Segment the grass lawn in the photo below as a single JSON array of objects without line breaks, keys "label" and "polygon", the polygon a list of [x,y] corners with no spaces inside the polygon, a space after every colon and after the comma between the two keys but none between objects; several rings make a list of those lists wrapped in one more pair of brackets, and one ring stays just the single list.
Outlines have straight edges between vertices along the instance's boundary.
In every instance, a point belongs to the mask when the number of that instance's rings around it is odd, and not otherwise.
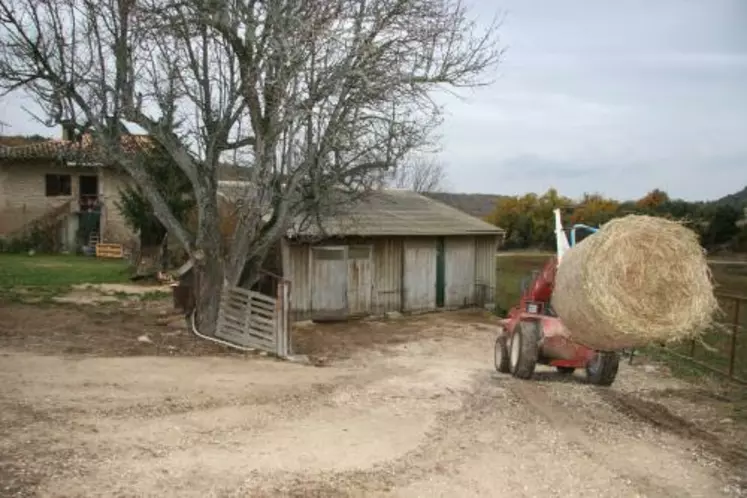
[{"label": "grass lawn", "polygon": [[67,255],[36,255],[0,254],[0,299],[13,300],[21,295],[47,298],[63,293],[73,285],[89,283],[95,284],[129,282],[129,275],[126,260],[104,260],[90,257]]}]

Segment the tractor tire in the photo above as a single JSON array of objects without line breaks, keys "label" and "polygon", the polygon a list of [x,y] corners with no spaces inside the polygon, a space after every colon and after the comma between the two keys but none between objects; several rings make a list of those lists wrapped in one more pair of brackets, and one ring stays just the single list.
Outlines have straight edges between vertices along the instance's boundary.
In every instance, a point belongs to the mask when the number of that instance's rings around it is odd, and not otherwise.
[{"label": "tractor tire", "polygon": [[510,345],[510,370],[513,376],[520,379],[529,379],[533,376],[538,358],[539,350],[539,330],[536,322],[520,322],[517,326],[511,338]]},{"label": "tractor tire", "polygon": [[615,352],[598,352],[596,356],[587,364],[586,369],[587,381],[591,384],[601,386],[610,386],[614,381],[618,372],[620,355]]},{"label": "tractor tire", "polygon": [[510,373],[510,358],[506,338],[504,335],[499,335],[496,340],[494,350],[494,360],[496,371],[503,373]]},{"label": "tractor tire", "polygon": [[577,370],[573,367],[559,366],[555,368],[560,374],[565,375],[571,375]]}]

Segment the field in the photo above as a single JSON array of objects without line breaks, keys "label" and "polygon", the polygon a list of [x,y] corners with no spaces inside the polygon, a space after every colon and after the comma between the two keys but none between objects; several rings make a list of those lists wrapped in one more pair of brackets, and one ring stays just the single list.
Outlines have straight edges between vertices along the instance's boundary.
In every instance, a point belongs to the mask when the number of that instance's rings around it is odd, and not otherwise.
[{"label": "field", "polygon": [[[666,365],[643,356],[622,365],[616,382],[609,390],[587,385],[581,372],[566,377],[542,365],[531,382],[494,372],[491,352],[497,331],[496,317],[484,311],[471,310],[329,324],[297,323],[292,328],[293,352],[310,357],[309,363],[280,361],[257,353],[241,353],[194,336],[164,296],[142,299],[149,292],[97,299],[59,301],[89,283],[99,284],[87,293],[128,286],[125,263],[82,258],[0,256],[0,486],[0,496],[102,497],[106,496],[263,497],[575,496],[646,497],[691,496],[738,497],[747,492],[747,413],[738,392],[700,378],[689,381],[673,377]],[[532,269],[522,259],[510,268]]]},{"label": "field", "polygon": [[[734,329],[735,317],[737,336],[734,364],[732,368],[735,375],[743,379],[747,379],[747,305],[747,263],[732,259],[712,259],[710,263],[722,312],[722,327],[706,335],[701,342],[677,344],[672,345],[672,350],[683,355],[691,356],[710,367],[725,371],[729,369],[731,345],[731,333]],[[513,253],[499,253],[496,259],[498,287],[496,291],[496,299],[499,312],[503,312],[518,302],[522,279],[530,275],[532,271],[541,269],[551,254],[546,253],[532,252],[517,252]],[[677,365],[679,371],[692,372],[686,365]],[[746,300],[741,301],[737,308],[736,300],[731,296],[743,296]],[[656,347],[648,351],[658,356],[661,352]],[[680,363],[678,359],[668,358],[670,362]]]}]

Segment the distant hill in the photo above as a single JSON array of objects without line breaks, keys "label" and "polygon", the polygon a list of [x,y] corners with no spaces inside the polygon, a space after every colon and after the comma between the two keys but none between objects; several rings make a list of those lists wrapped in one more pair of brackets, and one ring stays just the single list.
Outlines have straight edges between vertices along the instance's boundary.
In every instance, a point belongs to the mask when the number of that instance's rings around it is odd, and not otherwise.
[{"label": "distant hill", "polygon": [[492,212],[497,201],[507,196],[491,194],[476,194],[454,193],[428,193],[424,195],[479,218],[483,218]]},{"label": "distant hill", "polygon": [[723,197],[715,201],[715,204],[726,205],[731,205],[738,208],[747,208],[747,186],[740,191]]}]

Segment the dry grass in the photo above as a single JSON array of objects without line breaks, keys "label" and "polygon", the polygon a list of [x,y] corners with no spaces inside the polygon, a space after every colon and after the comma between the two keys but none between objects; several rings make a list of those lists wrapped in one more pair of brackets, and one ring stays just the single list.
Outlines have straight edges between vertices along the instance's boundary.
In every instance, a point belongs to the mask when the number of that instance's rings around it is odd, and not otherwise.
[{"label": "dry grass", "polygon": [[558,268],[553,299],[554,308],[574,333],[574,340],[596,349],[618,349],[642,346],[654,342],[664,342],[683,339],[701,334],[711,326],[718,306],[706,257],[694,232],[679,223],[655,217],[633,215],[611,221],[596,234],[588,238],[569,251]]}]

